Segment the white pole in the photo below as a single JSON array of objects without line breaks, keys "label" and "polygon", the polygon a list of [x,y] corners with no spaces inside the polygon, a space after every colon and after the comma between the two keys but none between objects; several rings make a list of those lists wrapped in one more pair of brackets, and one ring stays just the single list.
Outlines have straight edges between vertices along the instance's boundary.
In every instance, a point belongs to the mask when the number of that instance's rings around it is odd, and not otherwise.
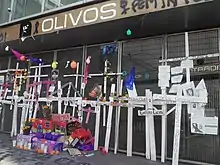
[{"label": "white pole", "polygon": [[[71,91],[72,83],[72,82],[69,82],[67,96],[67,100],[69,97]],[[65,114],[67,109],[68,103],[68,101],[64,106],[64,110],[63,114]],[[74,116],[74,115],[73,114],[73,116]]]},{"label": "white pole", "polygon": [[179,99],[178,98],[182,96],[182,90],[181,88],[182,87],[178,88],[177,95],[177,99],[175,115],[175,122],[174,131],[173,148],[172,165],[178,165],[179,155],[180,138],[181,130],[181,120],[182,106],[182,102],[177,100]]},{"label": "white pole", "polygon": [[[28,101],[28,102],[25,115],[25,122],[27,120],[27,116],[29,119],[30,117],[29,118],[30,115],[33,108],[33,103],[34,97],[35,87],[31,86],[28,93],[29,94],[28,99],[31,99],[31,101]],[[34,81],[31,83],[36,83],[37,79],[38,67],[36,67],[35,70],[35,74]],[[28,115],[29,114],[29,116]]]},{"label": "white pole", "polygon": [[[106,100],[107,86],[107,76],[104,76],[104,100]],[[104,104],[103,109],[103,126],[107,125],[106,124],[106,107]],[[108,69],[108,61],[106,58],[105,63],[104,74],[106,74]]]},{"label": "white pole", "polygon": [[61,101],[62,94],[61,81],[58,81],[58,114],[62,114],[62,99]]},{"label": "white pole", "polygon": [[[119,76],[123,74],[121,73],[105,73],[107,74],[103,73],[99,73],[95,74],[96,73],[92,74],[88,74],[88,78],[96,77],[111,76]],[[71,74],[69,75],[63,75],[63,77],[76,77],[76,76],[80,77],[84,77],[84,75],[80,74]]]},{"label": "white pole", "polygon": [[[39,103],[37,99],[36,101],[34,111],[33,118],[35,119],[37,115],[37,111],[39,106]],[[42,84],[38,84],[40,85],[37,85],[37,96],[34,97],[40,97],[41,90]],[[37,78],[39,83],[41,80],[41,76],[40,78],[41,72],[41,64],[39,64],[38,77]],[[29,117],[31,117],[30,115]]]},{"label": "white pole", "polygon": [[14,104],[13,117],[13,122],[12,126],[11,137],[14,136],[18,135],[17,134],[17,116],[18,104],[17,100],[18,102],[18,98],[17,97],[19,96],[16,95],[14,100],[15,100]]},{"label": "white pole", "polygon": [[[79,75],[78,77],[79,71],[79,62],[77,62],[76,74],[75,83],[75,87],[76,91],[78,87],[78,81]],[[72,116],[74,117],[75,113],[75,106],[73,106]],[[75,90],[74,95],[75,98],[77,94],[77,93]]]},{"label": "white pole", "polygon": [[95,136],[94,145],[94,149],[95,151],[98,150],[99,136],[100,122],[100,106],[96,106],[95,109],[96,115],[95,130]]},{"label": "white pole", "polygon": [[[115,136],[115,143],[114,150],[114,154],[117,154],[118,146],[119,136],[120,122],[120,118],[121,106],[117,107],[117,112],[115,113],[117,113],[116,117],[117,115],[116,121]],[[122,95],[123,85],[123,80],[122,79],[120,85],[119,89],[120,87],[119,91],[119,95]]]},{"label": "white pole", "polygon": [[22,111],[20,125],[20,134],[23,134],[23,130],[22,129],[24,125],[23,123],[25,120],[26,108],[27,108],[25,105],[23,108],[22,106]]},{"label": "white pole", "polygon": [[[100,116],[101,118],[100,113],[101,106],[100,105],[96,105],[95,108],[96,115],[95,128],[95,135],[94,146],[94,150],[98,150],[99,137],[100,123]],[[100,89],[102,88],[101,84],[100,87],[99,85]]]},{"label": "white pole", "polygon": [[[150,132],[149,130],[151,129],[149,125],[149,122],[148,115],[145,115],[145,141],[146,141],[145,143],[146,147],[145,145],[146,149],[146,159],[150,159],[150,136],[149,132]],[[150,90],[148,89],[145,90],[147,100],[145,108],[147,111],[149,107],[149,99],[150,93],[149,95]]]},{"label": "white pole", "polygon": [[[166,116],[167,110],[167,105],[165,104],[162,105],[162,110],[164,115],[162,117],[162,132],[161,147],[161,162],[165,163],[163,162],[165,162],[166,154],[166,145],[167,139],[166,141],[167,137],[167,114]],[[166,87],[161,87],[162,94],[165,99],[166,96]]]},{"label": "white pole", "polygon": [[[151,159],[152,161],[156,161],[156,150],[155,137],[154,122],[154,116],[152,115],[150,115],[148,119],[148,120],[150,127],[149,131],[150,137],[150,143]],[[149,102],[148,107],[151,109],[153,109],[153,102],[152,93],[153,92],[149,91]]]},{"label": "white pole", "polygon": [[[188,59],[189,57],[189,45],[188,32],[185,32],[185,54]],[[190,82],[190,68],[187,67],[186,70],[186,81],[189,82]]]},{"label": "white pole", "polygon": [[[13,112],[12,125],[11,136],[15,135],[16,133],[17,128],[14,127],[17,127],[17,123],[16,125],[17,119],[17,107],[18,109],[17,104],[18,99],[17,97],[18,93],[17,84],[16,86],[17,75],[15,74],[13,89],[12,98],[14,101],[14,108]],[[19,65],[18,61],[16,65],[16,70],[18,70],[19,66]],[[13,107],[11,103],[10,109],[11,111]]]},{"label": "white pole", "polygon": [[[188,60],[189,58],[189,39],[188,32],[185,32],[185,55]],[[190,81],[190,69],[188,66],[186,69],[186,83],[189,83]],[[189,114],[190,112],[190,104],[187,104],[187,108]]]},{"label": "white pole", "polygon": [[[105,143],[105,151],[108,152],[109,146],[110,136],[111,132],[112,116],[113,110],[113,106],[110,105],[109,108],[108,113],[107,126],[106,130]],[[110,102],[113,102],[114,95],[115,93],[115,89],[116,85],[114,84],[112,84],[111,87],[111,91]]]},{"label": "white pole", "polygon": [[[161,127],[161,132],[162,136],[161,141],[161,162],[164,163],[166,158],[167,144],[167,104],[163,104],[162,106],[162,110],[164,115],[162,116]],[[165,36],[165,41],[164,43],[166,46],[164,47],[164,51],[163,51],[164,53],[162,57],[166,59],[167,59],[167,46],[166,42],[167,44],[167,39]],[[167,94],[166,87],[161,87],[161,93],[163,97],[166,97]],[[167,62],[165,62],[165,65],[167,65]]]},{"label": "white pole", "polygon": [[[80,106],[78,103],[78,109],[77,116],[80,123],[82,123],[83,119],[82,114],[83,113],[82,108],[82,98],[80,98],[81,104],[80,102]],[[79,101],[79,100],[78,99],[78,101]]]},{"label": "white pole", "polygon": [[[17,75],[15,75],[15,77],[13,87],[12,98],[12,100],[15,94],[15,90],[16,92],[15,87],[17,86],[16,83],[17,79]],[[19,63],[17,62],[15,71],[17,71],[19,66]],[[10,107],[10,110],[12,110],[13,106],[12,104]]]},{"label": "white pole", "polygon": [[21,91],[22,81],[22,76],[23,78],[22,73],[24,72],[20,72],[19,81],[19,87],[18,91],[20,92]]},{"label": "white pole", "polygon": [[[128,115],[127,130],[127,156],[132,156],[132,139],[133,135],[132,137],[133,133],[133,107],[128,107]],[[131,90],[127,89],[129,97],[134,98],[132,97],[137,97],[137,93],[136,88],[134,82],[133,85],[133,90]]]}]

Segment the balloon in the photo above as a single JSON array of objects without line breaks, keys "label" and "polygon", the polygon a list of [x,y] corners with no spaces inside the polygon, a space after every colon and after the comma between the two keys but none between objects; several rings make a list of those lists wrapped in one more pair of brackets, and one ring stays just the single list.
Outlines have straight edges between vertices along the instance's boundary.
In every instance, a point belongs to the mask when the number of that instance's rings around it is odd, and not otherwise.
[{"label": "balloon", "polygon": [[26,58],[23,54],[20,58],[21,61],[25,61],[26,59]]},{"label": "balloon", "polygon": [[11,50],[12,52],[17,59],[18,60],[20,60],[21,56],[23,56],[21,53],[12,49]]},{"label": "balloon", "polygon": [[74,61],[72,61],[70,65],[70,66],[72,69],[76,69],[77,65],[78,64]]},{"label": "balloon", "polygon": [[91,56],[88,56],[86,60],[86,63],[87,65],[90,64],[91,60]]},{"label": "balloon", "polygon": [[9,51],[9,46],[6,46],[5,49],[5,51]]},{"label": "balloon", "polygon": [[125,72],[124,70],[122,73],[122,76],[126,76],[127,74],[126,70]]},{"label": "balloon", "polygon": [[57,68],[57,62],[53,62],[51,66],[54,70],[55,69]]}]

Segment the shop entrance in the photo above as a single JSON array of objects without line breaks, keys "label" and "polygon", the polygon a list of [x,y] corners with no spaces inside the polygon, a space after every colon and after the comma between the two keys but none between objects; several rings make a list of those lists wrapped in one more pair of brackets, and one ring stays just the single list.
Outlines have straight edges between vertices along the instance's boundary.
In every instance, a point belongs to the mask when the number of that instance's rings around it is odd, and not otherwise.
[{"label": "shop entrance", "polygon": [[[172,35],[149,38],[132,41],[122,42],[122,54],[113,54],[109,59],[112,65],[109,71],[118,72],[119,70],[129,72],[132,67],[136,67],[136,86],[138,95],[145,95],[145,89],[149,89],[154,93],[160,93],[161,91],[158,85],[158,67],[160,64],[159,60],[172,58],[185,57],[185,47],[184,34],[180,34],[176,35]],[[190,133],[190,117],[184,109],[183,111],[180,152],[180,159],[203,162],[219,164],[220,160],[218,156],[220,152],[219,147],[219,135],[199,135]],[[72,71],[65,68],[66,62],[69,61],[74,60],[82,64],[86,56],[92,56],[92,61],[90,69],[90,73],[99,73],[103,71],[103,59],[101,51],[101,45],[94,45],[96,46],[91,46],[67,49],[63,50],[43,52],[38,53],[37,57],[44,59],[47,64],[51,64],[55,58],[59,63],[59,73],[63,83],[70,81],[75,82],[75,78],[64,79],[63,74],[72,74]],[[195,68],[191,70],[191,80],[196,82],[202,78],[205,80],[209,95],[209,101],[205,111],[207,116],[219,115],[220,100],[219,99],[219,72],[220,68],[219,63],[219,57],[209,57],[202,60],[194,59],[194,64]],[[210,54],[219,54],[219,30],[209,30],[207,31],[189,33],[190,56],[198,56]],[[133,119],[133,152],[145,154],[145,118],[137,116],[137,111],[134,110]],[[121,111],[120,125],[119,146],[119,150],[126,150],[127,146],[127,109]],[[0,115],[0,130],[9,132],[11,131],[12,113],[7,105],[4,105]],[[168,116],[167,127],[167,157],[172,158],[174,118],[174,112]],[[155,123],[156,145],[157,155],[161,156],[161,117],[155,117]],[[95,83],[103,84],[103,78],[98,77],[93,79],[89,80],[86,93],[90,92]],[[0,70],[8,68],[8,61],[9,57],[0,58]],[[115,113],[113,113],[112,130],[110,146],[114,148],[114,129]],[[95,116],[91,116],[88,126],[93,132],[94,128]],[[100,142],[103,143],[106,128],[104,127],[100,131]],[[167,65],[176,66],[180,65],[179,61],[167,63]],[[9,68],[15,68],[16,60],[12,60]],[[84,66],[80,64],[80,75],[84,70]],[[50,74],[51,68],[44,73]],[[71,107],[66,112],[72,112]],[[115,78],[113,82],[117,81]],[[80,80],[78,85],[80,87]]]}]

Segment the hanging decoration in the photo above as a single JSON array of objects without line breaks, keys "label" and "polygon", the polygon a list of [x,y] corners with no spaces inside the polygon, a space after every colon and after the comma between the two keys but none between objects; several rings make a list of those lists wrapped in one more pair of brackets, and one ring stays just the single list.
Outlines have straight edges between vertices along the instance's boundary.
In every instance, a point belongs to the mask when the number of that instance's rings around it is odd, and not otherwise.
[{"label": "hanging decoration", "polygon": [[35,58],[30,56],[31,55],[26,55],[27,60],[28,60],[32,63],[39,64],[43,64],[44,63],[42,59]]},{"label": "hanging decoration", "polygon": [[58,62],[54,61],[54,63],[53,61],[51,65],[52,69],[56,69],[57,67]]},{"label": "hanging decoration", "polygon": [[9,46],[6,46],[5,49],[6,52],[10,51],[9,50]]},{"label": "hanging decoration", "polygon": [[9,83],[7,84],[13,83],[13,75],[9,72],[7,72],[6,75],[6,81],[5,79],[6,83]]},{"label": "hanging decoration", "polygon": [[12,52],[16,58],[16,59],[20,61],[22,56],[25,56],[19,52],[12,49],[11,50]]},{"label": "hanging decoration", "polygon": [[42,59],[34,58],[29,55],[26,55],[22,54],[19,52],[13,49],[8,46],[6,46],[5,51],[7,51],[11,50],[13,54],[18,61],[30,61],[32,63],[39,64],[43,64],[43,63]]},{"label": "hanging decoration", "polygon": [[70,64],[70,66],[72,69],[76,69],[77,67],[77,63],[73,60]]},{"label": "hanging decoration", "polygon": [[117,44],[118,43],[114,43],[112,44],[101,46],[101,52],[103,56],[111,55],[117,52],[118,49]]},{"label": "hanging decoration", "polygon": [[51,78],[54,82],[55,81],[58,79],[59,74],[59,70],[57,69],[53,69],[51,73]]},{"label": "hanging decoration", "polygon": [[86,59],[85,63],[86,65],[84,71],[84,77],[83,82],[85,86],[87,83],[89,72],[89,65],[91,61],[91,56],[88,56]]},{"label": "hanging decoration", "polygon": [[52,69],[51,76],[51,80],[56,81],[57,81],[59,74],[59,70],[57,69],[58,65],[57,67],[58,63],[59,62],[53,61],[51,65]]},{"label": "hanging decoration", "polygon": [[20,58],[20,61],[25,61],[26,59],[26,58],[23,54]]},{"label": "hanging decoration", "polygon": [[95,84],[93,88],[89,94],[90,97],[95,98],[99,98],[101,96],[101,92],[102,92],[99,84]]},{"label": "hanging decoration", "polygon": [[68,68],[70,63],[70,61],[67,61],[65,67],[66,68]]},{"label": "hanging decoration", "polygon": [[133,85],[135,78],[135,67],[131,67],[133,68],[130,70],[130,72],[125,81],[125,85],[127,89],[132,90],[133,90]]}]

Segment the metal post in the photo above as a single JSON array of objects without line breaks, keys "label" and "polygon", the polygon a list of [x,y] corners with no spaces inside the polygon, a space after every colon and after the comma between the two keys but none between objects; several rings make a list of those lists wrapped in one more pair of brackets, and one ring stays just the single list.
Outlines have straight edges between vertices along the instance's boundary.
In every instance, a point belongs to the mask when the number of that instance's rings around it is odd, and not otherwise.
[{"label": "metal post", "polygon": [[[185,32],[185,55],[187,59],[189,56],[189,37],[188,32]],[[190,82],[190,68],[186,68],[186,82]]]},{"label": "metal post", "polygon": [[[87,46],[83,46],[83,50],[82,59],[82,73],[84,76],[85,72],[84,74],[85,62],[87,54],[87,50],[88,50]],[[84,89],[80,88],[80,92],[84,98],[84,91],[85,93]],[[81,85],[83,82],[83,77],[81,77]]]},{"label": "metal post", "polygon": [[[220,53],[220,28],[218,28],[218,43],[219,55]],[[220,96],[220,90],[219,93],[218,98],[219,106],[220,108],[220,100],[219,102]],[[220,84],[220,73],[219,75],[219,86]],[[220,112],[218,109],[218,116],[220,116]],[[219,138],[217,138],[218,140],[218,145],[219,143],[220,138],[219,140]],[[219,62],[220,60],[220,55],[218,58]]]},{"label": "metal post", "polygon": [[[182,103],[181,101],[177,101],[176,103],[175,120],[174,130],[173,145],[172,163],[172,165],[178,165],[179,159],[179,154],[180,138],[181,124],[182,108]],[[182,87],[180,87],[179,89],[178,87],[177,95],[177,99],[182,96]]]},{"label": "metal post", "polygon": [[[116,107],[115,125],[115,139],[114,154],[116,154],[118,149],[119,134],[120,130],[119,132],[120,126],[120,111],[121,107]],[[117,69],[117,73],[120,73],[121,72],[122,56],[123,45],[122,42],[118,42],[118,58],[117,63],[118,61]],[[118,75],[117,78],[117,94],[119,94],[121,86],[121,75]]]},{"label": "metal post", "polygon": [[[167,106],[165,103],[163,106],[162,104],[162,109],[165,115],[162,116],[162,123],[161,121],[162,127],[161,125],[162,130],[161,135],[162,133],[161,144],[161,162],[163,162],[164,163],[166,158],[167,148],[167,114],[166,116],[167,110]],[[162,49],[162,60],[167,59],[167,36],[166,34],[163,38]],[[167,93],[166,88],[167,87],[162,87],[161,90],[162,95],[165,97]],[[167,62],[163,62],[162,65],[167,65]]]},{"label": "metal post", "polygon": [[55,51],[54,52],[53,61],[57,61],[57,53],[59,52]]},{"label": "metal post", "polygon": [[[188,58],[189,58],[189,53],[190,55],[189,48],[189,36],[188,32],[185,32],[185,57]],[[186,83],[190,82],[190,68],[186,68]],[[187,155],[189,152],[189,141],[185,140],[187,141],[184,140],[185,145],[187,148]],[[189,114],[190,110],[190,106],[191,105],[187,104],[187,111],[185,113]],[[190,131],[190,123],[188,127],[189,129]],[[186,121],[189,123],[189,120]],[[176,110],[177,112],[177,109]]]},{"label": "metal post", "polygon": [[[53,61],[56,62],[57,60],[58,51],[56,50],[55,49],[53,57]],[[52,111],[54,106],[53,102],[50,104]],[[59,104],[57,105],[59,106]],[[39,69],[40,69],[40,68],[39,67]],[[62,84],[61,85],[62,87]],[[58,107],[58,108],[59,108],[60,107]]]},{"label": "metal post", "polygon": [[44,12],[46,3],[46,0],[42,0],[41,6],[42,4],[41,8],[41,12]]},{"label": "metal post", "polygon": [[12,20],[12,17],[14,13],[15,9],[14,11],[15,7],[15,1],[13,0],[11,0],[10,10],[11,8],[11,10],[9,14],[9,22],[13,21]]},{"label": "metal post", "polygon": [[[4,123],[5,119],[4,121],[5,117],[6,112],[5,114],[6,109],[4,108],[8,107],[4,105],[6,104],[1,104],[3,105],[2,110],[2,114],[1,118],[2,116],[1,123],[1,131],[4,131]],[[10,69],[11,63],[11,61],[12,57],[9,57],[8,64],[8,69]]]}]

